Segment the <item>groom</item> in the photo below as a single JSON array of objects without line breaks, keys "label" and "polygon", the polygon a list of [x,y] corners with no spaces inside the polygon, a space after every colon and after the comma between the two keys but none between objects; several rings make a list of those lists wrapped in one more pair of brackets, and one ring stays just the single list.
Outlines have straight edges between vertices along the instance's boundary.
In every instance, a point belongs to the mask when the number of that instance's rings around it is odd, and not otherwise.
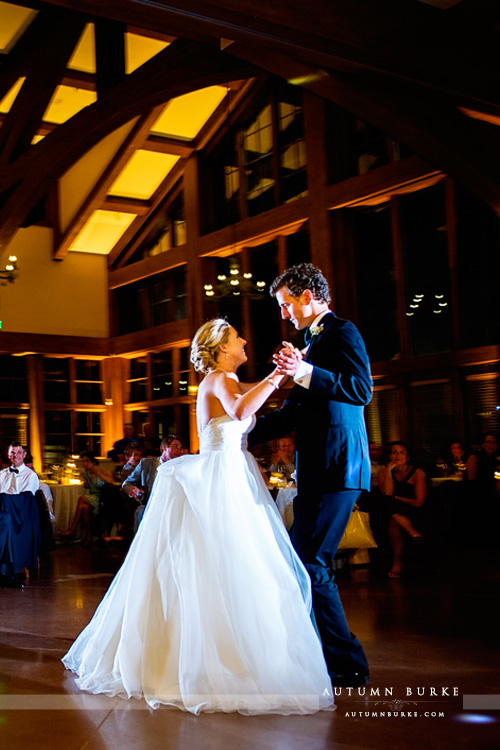
[{"label": "groom", "polygon": [[366,349],[358,330],[351,322],[337,318],[329,308],[330,294],[328,283],[319,269],[309,263],[301,263],[288,269],[272,283],[270,291],[279,304],[282,318],[291,321],[297,330],[305,330],[306,349],[300,352],[289,344],[274,357],[279,372],[292,376],[295,384],[282,408],[260,418],[250,436],[254,444],[295,430],[297,455],[297,495],[294,502],[293,544],[311,576],[314,612],[333,686],[356,687],[368,683],[368,664],[360,642],[349,630],[331,567],[332,561],[354,505],[362,490],[370,488],[370,466],[363,408],[371,399],[372,382]]}]

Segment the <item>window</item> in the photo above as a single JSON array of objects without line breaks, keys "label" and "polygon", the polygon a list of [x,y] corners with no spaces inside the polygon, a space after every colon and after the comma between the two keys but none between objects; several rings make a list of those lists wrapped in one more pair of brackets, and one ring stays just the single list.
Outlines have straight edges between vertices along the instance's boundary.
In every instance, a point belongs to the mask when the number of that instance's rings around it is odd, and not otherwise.
[{"label": "window", "polygon": [[148,359],[146,355],[142,357],[135,358],[130,361],[130,377],[128,380],[130,390],[128,401],[132,403],[146,401],[148,396]]},{"label": "window", "polygon": [[72,439],[71,410],[45,410],[45,447],[43,461],[45,465],[62,461],[65,457],[73,452]]},{"label": "window", "polygon": [[178,389],[179,395],[184,396],[188,395],[188,390],[190,366],[190,362],[189,358],[190,354],[190,350],[188,347],[180,349],[180,364],[178,385]]},{"label": "window", "polygon": [[278,100],[278,137],[281,199],[284,203],[307,194],[306,152],[305,147],[303,115],[302,107],[298,103],[291,101],[283,101]]},{"label": "window", "polygon": [[5,355],[0,355],[0,401],[6,403],[28,403],[28,398],[27,364],[25,357],[21,357]]},{"label": "window", "polygon": [[44,397],[46,403],[69,403],[71,399],[70,390],[70,362],[69,358],[52,358],[44,357],[43,361],[44,381]]},{"label": "window", "polygon": [[403,196],[399,200],[401,235],[405,273],[405,282],[406,304],[404,313],[406,317],[411,341],[411,354],[418,355],[441,352],[451,349],[453,342],[452,315],[447,238],[447,223],[445,209],[443,183],[433,187]]},{"label": "window", "polygon": [[231,128],[213,150],[203,155],[200,161],[200,188],[203,215],[202,222],[204,232],[209,232],[236,222],[248,216],[253,216],[307,194],[306,156],[302,102],[302,93],[298,87],[277,84],[269,87],[241,118],[239,123]]},{"label": "window", "polygon": [[272,109],[270,104],[266,104],[251,123],[243,130],[242,139],[244,156],[245,190],[249,215],[253,216],[275,206],[274,189],[275,183],[272,158],[273,154],[273,132]]},{"label": "window", "polygon": [[480,445],[482,433],[490,432],[500,435],[500,375],[495,372],[466,376],[465,391],[467,403],[469,438],[471,442]]},{"label": "window", "polygon": [[113,294],[118,307],[118,318],[119,334],[130,333],[182,319],[187,316],[186,270],[182,268],[152,276],[137,282],[118,288]]},{"label": "window", "polygon": [[154,220],[149,227],[149,231],[137,250],[127,259],[126,266],[146,258],[160,254],[186,243],[186,224],[184,214],[183,194],[182,190],[164,209],[157,212]]},{"label": "window", "polygon": [[172,351],[168,351],[152,355],[152,396],[154,400],[171,397],[174,396]]},{"label": "window", "polygon": [[75,435],[76,441],[76,452],[80,453],[87,450],[92,451],[97,455],[101,455],[101,440],[102,436],[101,427],[101,412],[76,411],[76,430]]},{"label": "window", "polygon": [[75,380],[76,386],[76,402],[82,404],[102,404],[103,400],[102,396],[101,387],[102,381],[100,375],[100,362],[92,360],[76,360],[76,376]]},{"label": "window", "polygon": [[287,266],[289,267],[298,263],[305,262],[310,262],[310,240],[309,231],[307,226],[299,231],[289,235],[286,237],[287,259]]},{"label": "window", "polygon": [[280,318],[276,301],[268,293],[270,284],[278,274],[276,242],[272,242],[250,250],[250,260],[253,279],[265,282],[261,298],[249,300],[249,323],[253,328],[253,339],[254,351],[248,354],[254,359],[255,377],[259,378],[269,374],[271,367],[271,357],[280,339]]},{"label": "window", "polygon": [[374,388],[373,396],[371,401],[365,408],[365,417],[368,435],[370,440],[382,446],[386,446],[391,442],[402,438],[401,437],[399,391],[396,387],[379,387]]},{"label": "window", "polygon": [[[29,414],[28,410],[12,407],[0,408],[0,429],[1,441],[0,450],[6,451],[7,446],[12,442],[18,442],[24,445],[28,445],[28,424]],[[6,458],[5,454],[3,457]]]},{"label": "window", "polygon": [[497,344],[499,339],[500,323],[500,296],[498,292],[498,281],[500,277],[500,224],[498,218],[489,207],[457,185],[457,264],[462,343],[466,347],[474,347]]},{"label": "window", "polygon": [[359,325],[371,361],[380,361],[394,357],[400,350],[399,334],[397,324],[397,293],[395,279],[391,227],[391,210],[388,203],[380,206],[356,209],[348,209],[344,212],[345,220],[350,224],[353,240],[358,295]]},{"label": "window", "polygon": [[430,473],[435,471],[437,458],[443,455],[444,447],[449,445],[449,441],[455,433],[455,426],[452,385],[450,381],[441,382],[417,383],[412,384],[411,395],[415,456],[419,466]]}]

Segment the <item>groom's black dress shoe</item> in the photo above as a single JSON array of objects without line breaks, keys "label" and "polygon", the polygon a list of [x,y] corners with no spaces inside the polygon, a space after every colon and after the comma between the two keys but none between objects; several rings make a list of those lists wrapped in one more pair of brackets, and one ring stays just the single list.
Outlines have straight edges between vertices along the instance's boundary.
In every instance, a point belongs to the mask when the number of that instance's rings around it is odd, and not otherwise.
[{"label": "groom's black dress shoe", "polygon": [[7,588],[23,589],[25,585],[21,582],[12,577],[7,575],[2,575],[0,578],[0,587]]},{"label": "groom's black dress shoe", "polygon": [[331,676],[331,682],[333,687],[350,687],[354,688],[369,684],[369,674],[353,672],[354,673],[338,674],[340,675]]}]

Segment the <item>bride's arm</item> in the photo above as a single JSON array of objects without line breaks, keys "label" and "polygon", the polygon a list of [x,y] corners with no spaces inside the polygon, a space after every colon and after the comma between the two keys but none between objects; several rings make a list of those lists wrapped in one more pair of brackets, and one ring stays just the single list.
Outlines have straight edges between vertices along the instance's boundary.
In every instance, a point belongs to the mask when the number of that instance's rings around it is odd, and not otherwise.
[{"label": "bride's arm", "polygon": [[[258,385],[258,382],[244,383],[240,381],[239,384],[242,394],[245,394],[257,385]],[[272,375],[271,373],[270,377],[282,388],[289,379],[289,376],[283,376],[280,380],[280,375]],[[274,372],[276,373],[276,369]]]},{"label": "bride's arm", "polygon": [[234,419],[241,420],[254,414],[281,383],[285,378],[274,370],[269,376],[254,384],[241,384],[230,375],[220,371],[213,374],[214,380],[213,393],[220,401],[226,413]]}]

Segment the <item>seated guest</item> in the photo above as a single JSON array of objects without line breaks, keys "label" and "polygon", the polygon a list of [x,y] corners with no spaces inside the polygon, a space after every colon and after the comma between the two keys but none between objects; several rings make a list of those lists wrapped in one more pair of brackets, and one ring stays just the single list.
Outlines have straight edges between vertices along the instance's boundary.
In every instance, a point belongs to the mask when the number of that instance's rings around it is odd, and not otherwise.
[{"label": "seated guest", "polygon": [[389,536],[392,549],[393,561],[388,574],[390,578],[400,578],[403,564],[403,549],[404,539],[403,532],[408,535],[415,544],[423,544],[422,536],[415,526],[419,523],[419,511],[425,500],[427,492],[425,473],[412,464],[407,445],[401,441],[396,441],[391,444],[388,466],[381,468],[378,475],[379,487],[383,499],[382,507],[389,518]]},{"label": "seated guest", "polygon": [[494,494],[495,488],[495,473],[498,463],[498,442],[496,434],[492,433],[484,433],[482,437],[481,448],[477,453],[472,455],[469,470],[469,479],[476,480],[478,487],[482,491],[489,495]]},{"label": "seated guest", "polygon": [[0,471],[0,586],[22,588],[22,584],[13,577],[24,568],[36,567],[40,541],[40,526],[35,494],[39,488],[39,481],[37,476],[25,463],[27,452],[19,442],[12,442],[8,449],[9,466]]},{"label": "seated guest", "polygon": [[125,449],[124,453],[126,461],[120,469],[119,473],[120,483],[123,483],[140,462],[143,457],[143,451],[140,445],[131,442]]},{"label": "seated guest", "polygon": [[8,458],[10,465],[6,468],[0,471],[0,492],[5,492],[9,494],[18,494],[24,491],[29,491],[34,494],[39,488],[39,481],[38,477],[25,463],[27,452],[21,444],[17,442],[12,442],[8,449]]},{"label": "seated guest", "polygon": [[83,467],[82,477],[86,486],[89,491],[87,494],[79,496],[73,520],[67,530],[60,533],[60,537],[74,537],[80,520],[82,521],[84,529],[82,543],[85,547],[92,542],[92,520],[97,518],[100,511],[101,501],[101,493],[104,486],[108,484],[113,484],[114,480],[112,473],[108,470],[99,468],[99,462],[93,452],[87,451],[81,455]]},{"label": "seated guest", "polygon": [[140,462],[125,480],[122,485],[124,491],[128,497],[133,499],[137,503],[134,522],[134,532],[136,531],[141,519],[146,505],[150,496],[158,467],[161,463],[180,456],[183,446],[181,438],[172,434],[162,440],[160,447],[161,452],[159,457],[154,457],[150,456],[142,458]]},{"label": "seated guest", "polygon": [[119,486],[109,487],[109,492],[103,490],[102,525],[104,530],[104,541],[124,539],[128,545],[132,539],[133,521],[134,514],[137,507],[137,502],[126,494],[121,485],[138,465],[143,457],[142,447],[136,443],[131,443],[124,449],[124,460],[123,465],[116,468],[114,476]]},{"label": "seated guest", "polygon": [[108,452],[108,457],[115,461],[117,461],[118,454],[123,454],[126,446],[133,442],[140,443],[139,439],[135,437],[135,429],[133,423],[126,423],[124,426],[124,436],[115,442],[111,451]]},{"label": "seated guest", "polygon": [[286,436],[281,438],[277,442],[277,452],[273,455],[269,471],[271,473],[282,473],[287,481],[291,481],[293,472],[295,472],[295,444],[292,436]]},{"label": "seated guest", "polygon": [[464,441],[460,438],[456,438],[451,443],[449,447],[449,458],[448,465],[450,469],[450,476],[461,476],[465,479],[469,479],[469,473],[473,466],[475,460],[470,451],[466,449]]}]

